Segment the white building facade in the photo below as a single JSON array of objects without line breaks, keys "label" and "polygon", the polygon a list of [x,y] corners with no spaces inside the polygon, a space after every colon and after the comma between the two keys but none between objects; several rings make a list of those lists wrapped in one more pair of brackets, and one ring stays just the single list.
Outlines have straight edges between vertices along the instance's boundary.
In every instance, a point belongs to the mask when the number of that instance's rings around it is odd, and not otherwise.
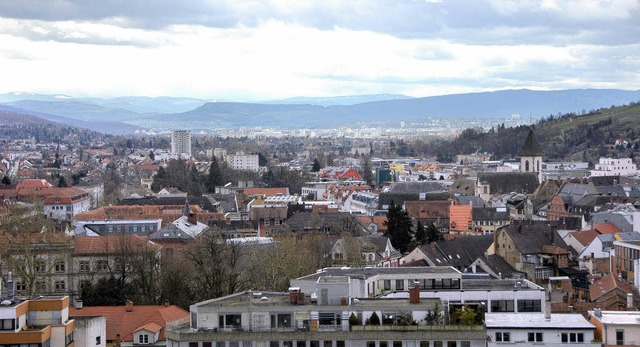
[{"label": "white building facade", "polygon": [[191,157],[191,134],[190,130],[177,130],[172,132],[171,137],[171,154],[176,155],[183,155]]},{"label": "white building facade", "polygon": [[631,158],[617,158],[601,157],[598,164],[595,165],[595,169],[591,171],[591,176],[625,176],[638,174],[637,166],[633,162]]}]

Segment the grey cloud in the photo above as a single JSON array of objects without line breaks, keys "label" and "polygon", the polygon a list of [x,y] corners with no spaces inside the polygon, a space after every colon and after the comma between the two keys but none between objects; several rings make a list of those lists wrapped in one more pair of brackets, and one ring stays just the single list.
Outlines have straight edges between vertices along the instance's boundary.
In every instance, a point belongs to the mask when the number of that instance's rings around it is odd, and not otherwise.
[{"label": "grey cloud", "polygon": [[495,6],[488,0],[476,0],[472,1],[454,0],[437,3],[413,0],[343,1],[319,1],[297,2],[286,8],[271,5],[268,1],[201,0],[197,1],[153,0],[59,0],[55,1],[3,0],[0,4],[0,17],[44,20],[49,21],[80,20],[98,20],[107,21],[123,18],[121,25],[156,29],[175,24],[197,24],[212,27],[226,28],[241,25],[252,27],[271,19],[329,30],[338,27],[356,30],[372,31],[404,38],[440,38],[462,43],[477,44],[550,44],[563,45],[574,43],[614,45],[638,42],[640,35],[640,7],[633,8],[627,18],[600,17],[588,18],[578,18],[559,12],[539,10],[539,4],[527,9],[506,11]]}]

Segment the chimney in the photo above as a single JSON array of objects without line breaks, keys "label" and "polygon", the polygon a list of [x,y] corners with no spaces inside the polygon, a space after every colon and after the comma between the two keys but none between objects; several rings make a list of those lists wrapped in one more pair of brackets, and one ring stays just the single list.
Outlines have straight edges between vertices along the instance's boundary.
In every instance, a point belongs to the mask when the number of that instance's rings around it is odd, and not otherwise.
[{"label": "chimney", "polygon": [[627,293],[627,309],[633,309],[634,305],[633,302],[634,301],[633,297],[633,293]]},{"label": "chimney", "polygon": [[79,310],[83,308],[83,301],[81,300],[76,300],[74,306],[76,310]]},{"label": "chimney", "polygon": [[196,213],[189,213],[187,218],[189,223],[193,225],[197,225],[198,221],[198,218]]},{"label": "chimney", "polygon": [[132,301],[131,300],[127,300],[125,305],[126,309],[126,312],[132,312],[133,310],[133,306],[134,306]]},{"label": "chimney", "polygon": [[602,316],[601,309],[599,307],[595,307],[597,308],[594,308],[594,316],[598,318],[601,318]]},{"label": "chimney", "polygon": [[163,306],[166,307],[170,306],[170,304],[169,300],[165,300],[163,303]]},{"label": "chimney", "polygon": [[544,315],[544,317],[546,321],[550,321],[551,319],[551,303],[549,300],[545,300]]},{"label": "chimney", "polygon": [[414,282],[413,286],[409,291],[409,303],[414,304],[419,304],[420,302],[420,285],[418,282]]},{"label": "chimney", "polygon": [[8,273],[7,288],[8,300],[13,301],[14,301],[14,283],[12,279],[12,273],[10,270]]}]

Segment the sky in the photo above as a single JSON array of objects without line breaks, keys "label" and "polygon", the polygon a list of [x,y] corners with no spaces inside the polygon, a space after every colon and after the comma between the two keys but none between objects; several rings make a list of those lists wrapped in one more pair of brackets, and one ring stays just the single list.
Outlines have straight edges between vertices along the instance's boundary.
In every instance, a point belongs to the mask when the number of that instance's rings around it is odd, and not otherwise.
[{"label": "sky", "polygon": [[256,0],[1,0],[0,5],[0,93],[19,91],[75,96],[115,97],[131,95],[192,97],[211,100],[251,101],[304,96],[331,96],[373,94],[402,94],[414,97],[523,88],[543,90],[577,88],[640,89],[640,0],[520,0],[516,1],[494,0]]}]

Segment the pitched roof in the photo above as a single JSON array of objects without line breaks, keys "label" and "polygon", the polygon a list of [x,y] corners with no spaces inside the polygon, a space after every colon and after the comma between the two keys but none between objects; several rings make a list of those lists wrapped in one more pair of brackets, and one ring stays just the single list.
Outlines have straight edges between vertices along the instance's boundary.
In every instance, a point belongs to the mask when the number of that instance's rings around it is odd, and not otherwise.
[{"label": "pitched roof", "polygon": [[504,231],[508,234],[513,241],[517,249],[523,254],[535,254],[544,253],[543,248],[546,245],[556,245],[564,248],[566,245],[559,235],[547,225],[546,221],[544,222],[537,222],[513,224],[505,227]]},{"label": "pitched roof", "polygon": [[486,172],[482,173],[478,173],[477,177],[479,182],[485,182],[489,184],[491,194],[505,194],[513,192],[532,194],[537,188],[539,184],[537,174],[530,172],[525,173],[517,172]]},{"label": "pitched roof", "polygon": [[114,253],[121,246],[126,245],[138,250],[148,248],[158,250],[162,247],[150,241],[145,237],[133,234],[134,235],[124,234],[126,235],[94,236],[78,236],[74,237],[74,242],[75,246],[73,252],[74,255],[90,255]]},{"label": "pitched roof", "polygon": [[621,229],[617,227],[617,226],[610,222],[605,222],[603,223],[595,224],[593,227],[594,230],[600,234],[615,234],[621,232]]},{"label": "pitched roof", "polygon": [[164,340],[164,328],[166,324],[180,320],[189,318],[189,312],[173,305],[166,306],[162,305],[133,305],[129,312],[126,306],[86,306],[81,309],[70,308],[69,317],[80,317],[103,316],[106,318],[106,339],[115,341],[117,333],[121,336],[121,341],[132,341],[134,332],[146,327],[150,329],[154,329],[153,323],[161,327],[159,340]]},{"label": "pitched roof", "polygon": [[283,195],[289,195],[289,189],[286,187],[264,188],[255,187],[253,188],[246,188],[242,191],[246,195],[261,195],[266,197],[278,195],[278,194]]},{"label": "pitched roof", "polygon": [[570,232],[570,233],[581,245],[586,246],[590,244],[596,237],[598,234],[598,232],[594,230],[584,230],[582,231],[578,231]]},{"label": "pitched roof", "polygon": [[517,154],[522,157],[543,156],[544,152],[541,149],[534,131],[531,128],[526,139],[522,148]]},{"label": "pitched roof", "polygon": [[610,273],[593,284],[589,286],[590,298],[593,302],[603,295],[608,293],[613,290],[617,288],[626,293],[633,293],[633,289],[631,284],[624,282],[620,281],[613,273]]}]

